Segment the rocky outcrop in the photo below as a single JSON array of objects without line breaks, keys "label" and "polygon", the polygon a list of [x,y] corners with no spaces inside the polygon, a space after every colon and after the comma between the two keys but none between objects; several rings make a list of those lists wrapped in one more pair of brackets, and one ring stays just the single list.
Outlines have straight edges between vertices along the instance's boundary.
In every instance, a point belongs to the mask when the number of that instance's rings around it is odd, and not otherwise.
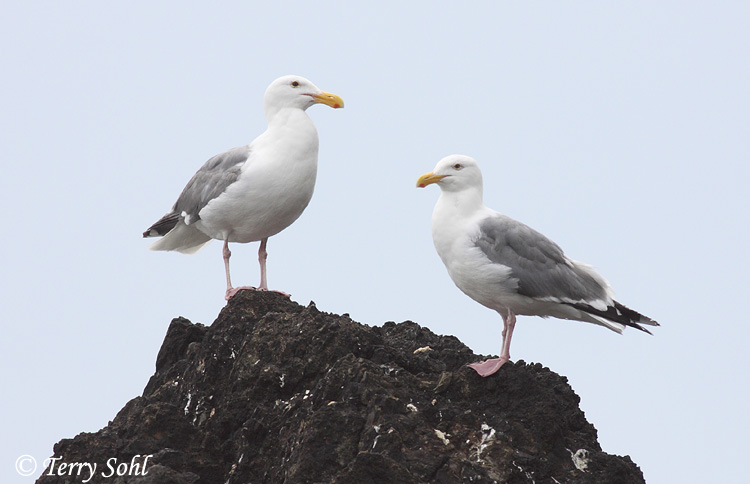
[{"label": "rocky outcrop", "polygon": [[369,327],[347,317],[321,312],[312,303],[305,308],[275,293],[242,291],[227,304],[210,328],[179,317],[172,321],[156,361],[156,370],[141,396],[129,401],[106,428],[60,441],[54,448],[57,467],[47,468],[37,483],[84,482],[91,474],[81,466],[59,476],[61,464],[87,463],[98,465],[90,482],[121,483],[238,483],[531,483],[642,483],[644,477],[630,458],[604,454],[597,441],[597,433],[579,408],[579,399],[565,379],[539,364],[508,363],[494,376],[482,379],[464,365],[479,358],[453,336],[439,336],[413,322]]}]

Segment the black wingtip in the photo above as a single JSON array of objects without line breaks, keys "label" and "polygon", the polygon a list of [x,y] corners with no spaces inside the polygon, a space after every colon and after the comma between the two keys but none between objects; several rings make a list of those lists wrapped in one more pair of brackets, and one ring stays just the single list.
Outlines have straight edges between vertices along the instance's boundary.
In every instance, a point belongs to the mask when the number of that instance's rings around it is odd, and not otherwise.
[{"label": "black wingtip", "polygon": [[659,323],[638,312],[627,307],[616,301],[614,301],[612,306],[607,307],[606,311],[600,310],[586,304],[576,303],[570,305],[578,309],[603,318],[616,323],[622,324],[628,327],[632,327],[653,336],[653,334],[647,329],[640,325],[645,324],[653,326],[659,326]]},{"label": "black wingtip", "polygon": [[180,219],[180,215],[174,212],[170,212],[161,218],[144,232],[143,233],[143,238],[153,237],[157,237],[165,235],[174,228]]}]

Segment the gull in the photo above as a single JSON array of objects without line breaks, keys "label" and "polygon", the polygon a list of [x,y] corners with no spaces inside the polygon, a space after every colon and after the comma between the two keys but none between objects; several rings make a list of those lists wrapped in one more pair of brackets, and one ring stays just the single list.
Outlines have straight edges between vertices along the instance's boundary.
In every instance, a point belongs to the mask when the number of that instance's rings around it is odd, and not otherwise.
[{"label": "gull", "polygon": [[432,214],[432,234],[435,247],[453,281],[460,290],[479,303],[498,312],[504,321],[500,357],[468,365],[484,378],[494,374],[510,359],[510,345],[517,315],[532,315],[582,321],[601,325],[621,334],[626,325],[651,334],[642,324],[658,326],[657,322],[615,301],[613,292],[608,282],[589,265],[569,259],[560,247],[542,234],[522,223],[486,207],[483,202],[483,176],[476,161],[465,155],[451,155],[439,161],[433,171],[422,176],[416,181],[419,188],[436,183],[442,191]]},{"label": "gull", "polygon": [[[249,144],[235,148],[210,158],[188,182],[171,210],[143,233],[143,237],[163,237],[149,247],[154,250],[194,253],[213,239],[222,240],[227,287],[224,299],[229,300],[241,289],[268,290],[266,268],[268,238],[280,232],[296,221],[311,200],[316,180],[319,142],[316,127],[305,111],[311,106],[319,103],[335,108],[343,108],[344,102],[339,96],[322,91],[306,78],[298,76],[283,76],[270,83],[264,95],[264,109],[268,127],[264,132]],[[260,241],[258,256],[260,267],[260,283],[258,287],[232,287],[229,262],[230,255],[229,242],[245,243]]]}]

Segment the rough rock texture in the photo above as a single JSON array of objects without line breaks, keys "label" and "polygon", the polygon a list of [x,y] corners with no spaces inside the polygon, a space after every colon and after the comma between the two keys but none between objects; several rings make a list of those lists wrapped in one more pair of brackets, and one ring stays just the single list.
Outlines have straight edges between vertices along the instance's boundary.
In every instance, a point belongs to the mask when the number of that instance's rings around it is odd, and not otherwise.
[{"label": "rough rock texture", "polygon": [[[479,358],[455,337],[437,335],[412,322],[369,327],[342,316],[320,312],[312,303],[305,308],[275,293],[242,291],[226,306],[210,328],[181,318],[173,319],[156,360],[156,370],[141,396],[130,400],[106,428],[59,442],[54,449],[58,462],[98,462],[94,483],[239,483],[504,483],[643,483],[642,472],[629,458],[602,453],[595,430],[578,407],[579,399],[564,378],[538,364],[508,363],[497,374],[483,380],[464,365]],[[105,461],[115,456],[118,463],[142,462],[145,455],[151,455],[144,468],[120,468],[130,474],[111,476]],[[89,474],[49,476],[47,469],[37,483],[82,482]]]}]

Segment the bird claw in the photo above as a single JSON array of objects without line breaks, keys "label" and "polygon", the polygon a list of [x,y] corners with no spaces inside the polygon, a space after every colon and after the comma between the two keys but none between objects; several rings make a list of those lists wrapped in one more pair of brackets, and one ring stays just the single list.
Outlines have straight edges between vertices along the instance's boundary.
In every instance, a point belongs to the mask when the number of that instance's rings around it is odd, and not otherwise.
[{"label": "bird claw", "polygon": [[243,286],[239,287],[232,288],[227,290],[225,294],[225,300],[229,301],[231,299],[241,290],[262,291],[273,292],[281,295],[287,298],[291,298],[290,294],[281,291],[275,290],[270,290],[266,288],[247,286]]},{"label": "bird claw", "polygon": [[272,292],[280,295],[287,298],[291,298],[291,294],[286,293],[282,291],[276,290],[272,290],[265,288],[258,288],[255,290],[261,291]]},{"label": "bird claw", "polygon": [[251,286],[239,286],[241,287],[236,287],[228,289],[227,290],[225,294],[225,300],[229,301],[231,299],[241,290],[256,290],[256,288]]},{"label": "bird claw", "polygon": [[466,365],[476,371],[479,376],[483,377],[487,377],[497,372],[509,359],[508,357],[502,357],[498,358],[490,359],[480,362],[473,363]]}]

